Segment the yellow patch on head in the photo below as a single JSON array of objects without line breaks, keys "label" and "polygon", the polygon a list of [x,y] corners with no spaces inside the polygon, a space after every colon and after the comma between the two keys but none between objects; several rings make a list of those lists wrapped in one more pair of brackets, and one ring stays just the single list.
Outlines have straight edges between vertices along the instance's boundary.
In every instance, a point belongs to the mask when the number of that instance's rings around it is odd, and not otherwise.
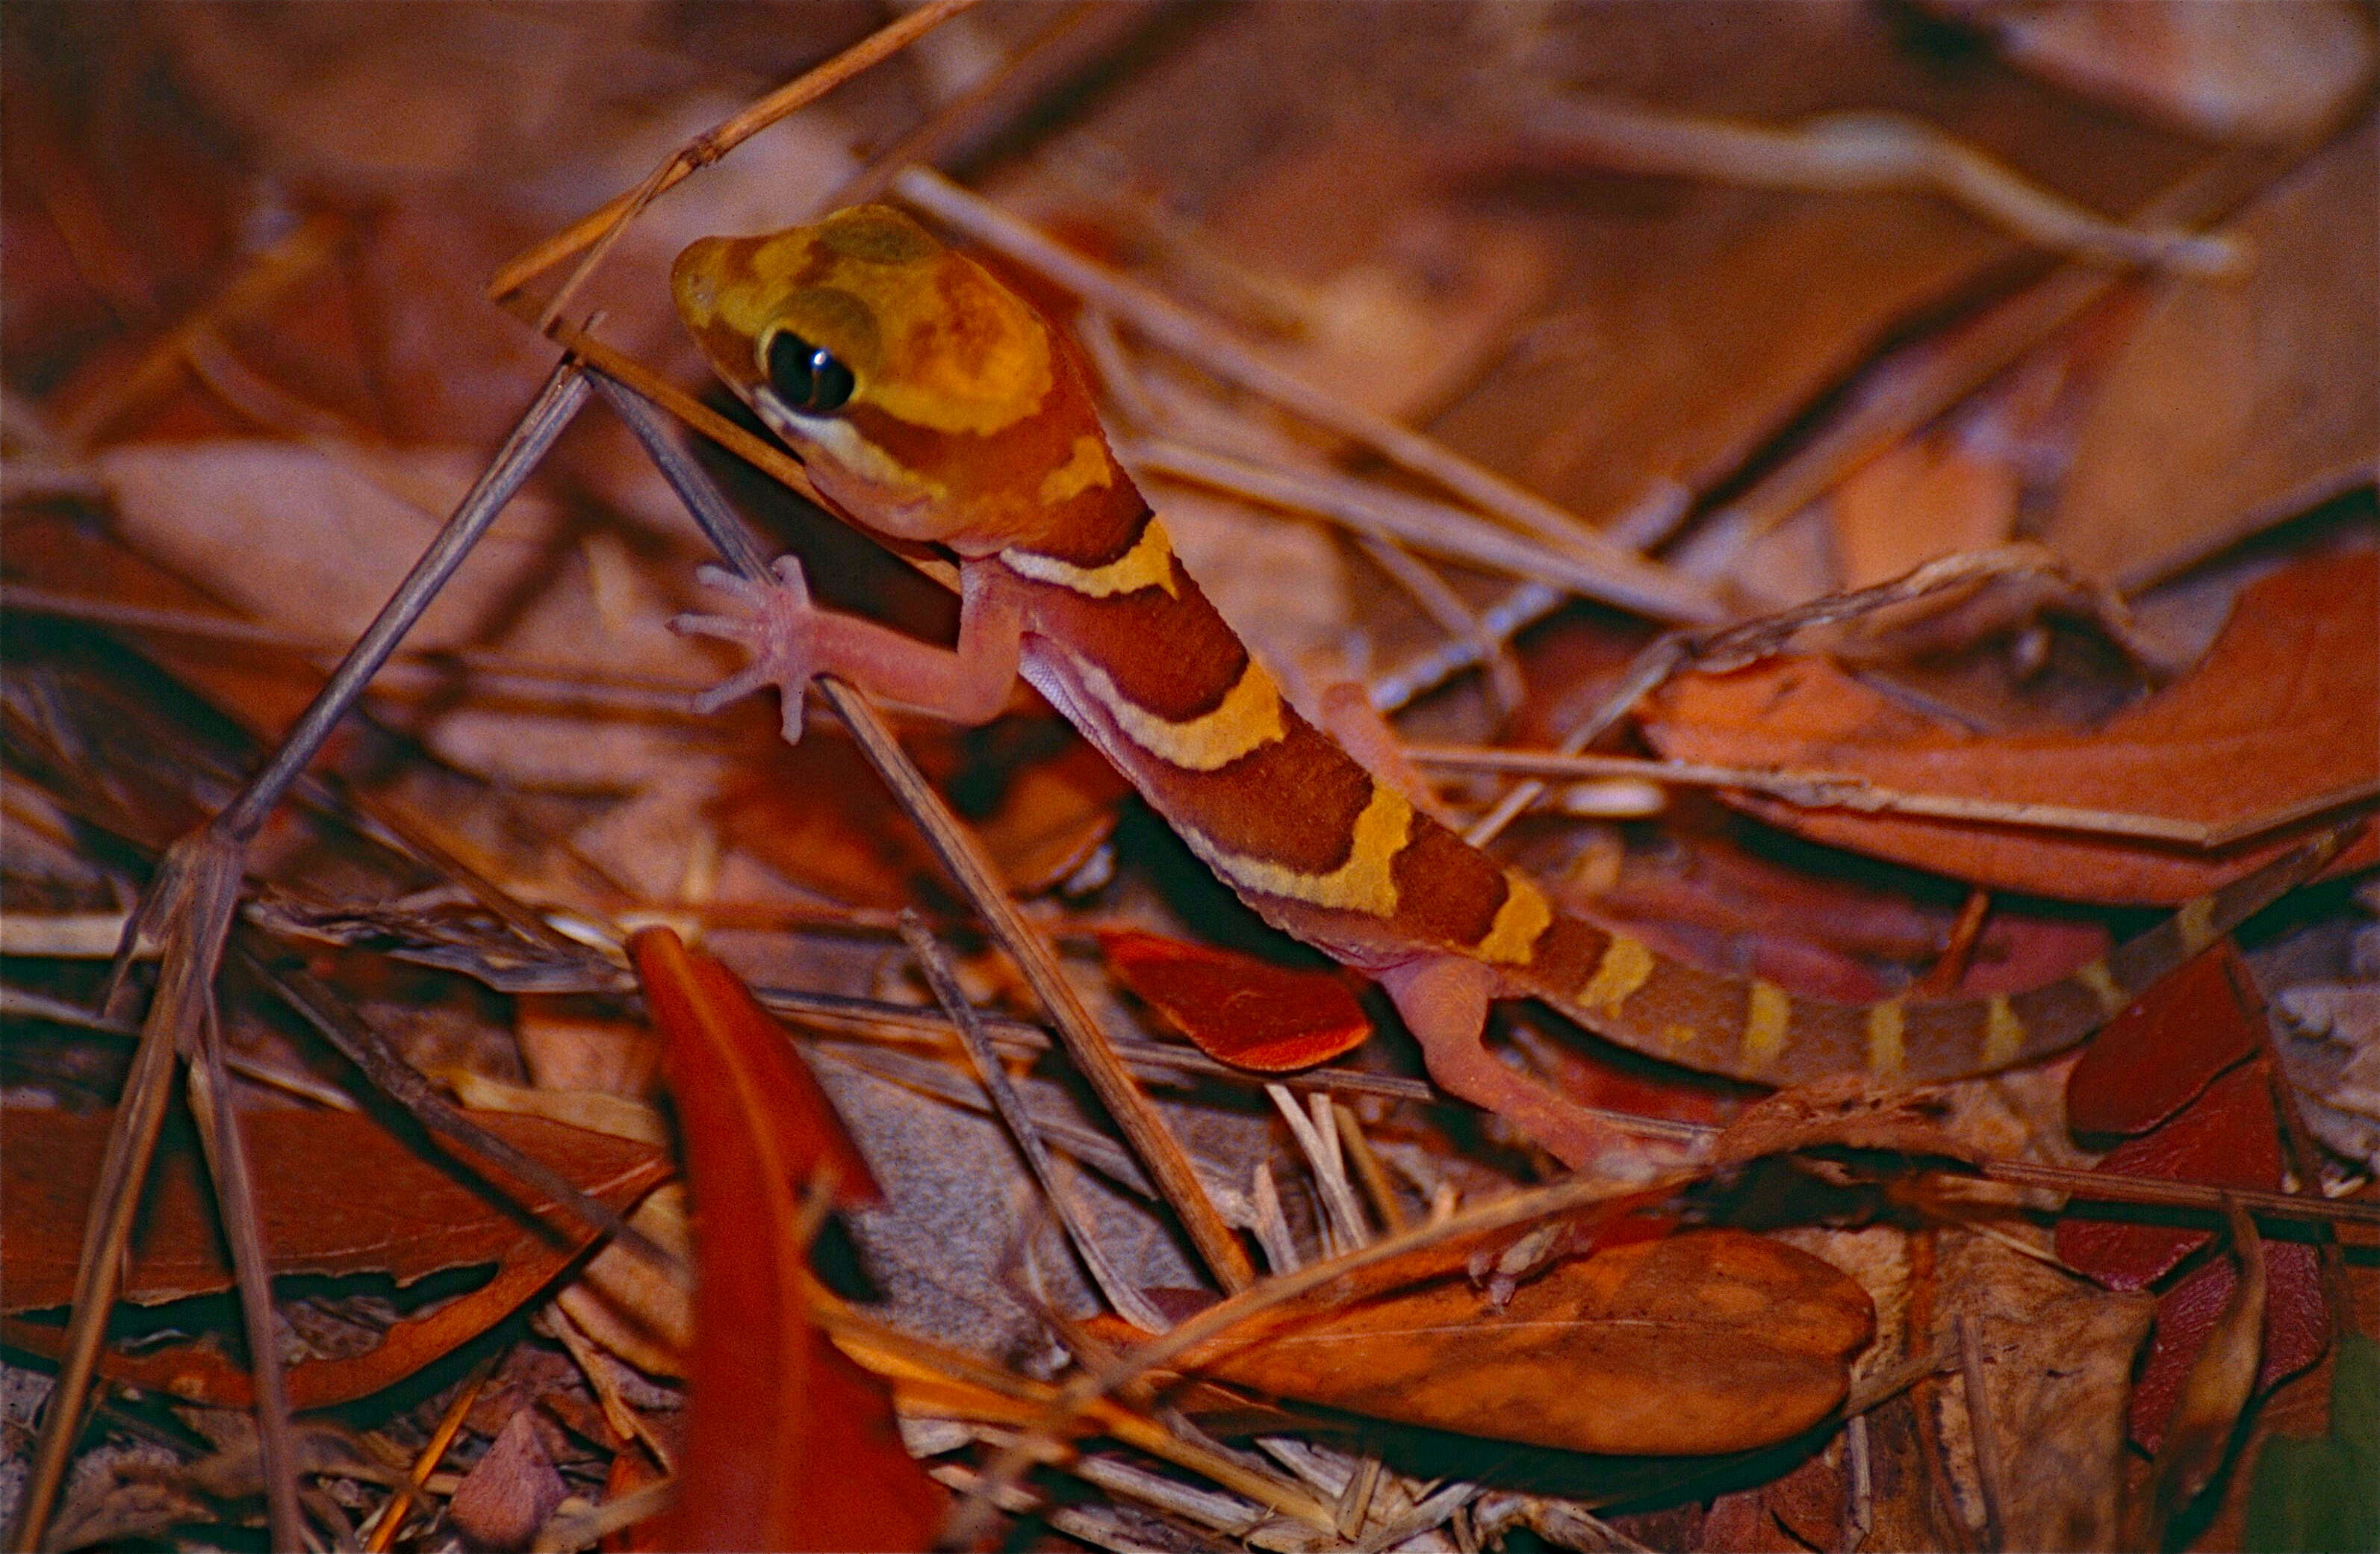
[{"label": "yellow patch on head", "polygon": [[1529,960],[1534,944],[1553,920],[1553,911],[1541,892],[1529,880],[1507,872],[1507,895],[1499,908],[1488,931],[1475,948],[1480,959],[1494,964],[1524,964]]},{"label": "yellow patch on head", "polygon": [[1585,1010],[1615,1013],[1651,976],[1658,961],[1646,945],[1624,934],[1613,933],[1589,981],[1579,991],[1575,1000]]},{"label": "yellow patch on head", "polygon": [[1783,1050],[1788,1041],[1791,1017],[1791,996],[1784,989],[1764,979],[1753,978],[1749,985],[1742,1048],[1744,1065],[1753,1072],[1764,1072]]},{"label": "yellow patch on head", "polygon": [[1868,1065],[1871,1074],[1880,1078],[1896,1078],[1905,1067],[1904,1024],[1903,1004],[1896,998],[1870,1006],[1867,1015]]},{"label": "yellow patch on head", "polygon": [[1410,839],[1414,812],[1409,802],[1385,785],[1375,783],[1370,800],[1354,824],[1351,850],[1341,867],[1321,875],[1299,871],[1270,861],[1226,852],[1192,827],[1179,828],[1193,851],[1225,880],[1240,890],[1386,918],[1395,916],[1399,898],[1392,869],[1393,861]]},{"label": "yellow patch on head", "polygon": [[1014,573],[1028,578],[1062,587],[1089,598],[1105,598],[1157,586],[1179,597],[1173,576],[1173,552],[1160,522],[1152,516],[1131,550],[1116,560],[1099,566],[1085,567],[1048,555],[1015,548],[1000,551],[998,558]]},{"label": "yellow patch on head", "polygon": [[1987,1001],[1981,1059],[1982,1065],[1987,1069],[2002,1067],[2013,1062],[2021,1053],[2025,1035],[2024,1022],[2014,1012],[2007,995],[1994,994]]},{"label": "yellow patch on head", "polygon": [[1212,771],[1284,736],[1285,731],[1281,693],[1269,674],[1251,658],[1239,677],[1214,710],[1181,722],[1154,714],[1128,699],[1107,673],[1094,662],[1077,658],[1074,665],[1084,690],[1109,713],[1124,737],[1162,762],[1188,771]]},{"label": "yellow patch on head", "polygon": [[1076,438],[1069,462],[1045,475],[1038,490],[1038,500],[1046,506],[1055,506],[1088,490],[1110,488],[1113,482],[1113,467],[1102,438],[1087,434]]},{"label": "yellow patch on head", "polygon": [[[971,261],[952,252],[909,217],[886,206],[864,206],[762,237],[703,240],[682,253],[673,277],[679,309],[731,382],[750,388],[759,350],[771,334],[783,329],[833,355],[855,373],[854,401],[925,430],[990,435],[1036,414],[1056,382],[1055,351],[1047,328],[1034,310]],[[731,361],[722,330],[741,345],[742,360]]]}]

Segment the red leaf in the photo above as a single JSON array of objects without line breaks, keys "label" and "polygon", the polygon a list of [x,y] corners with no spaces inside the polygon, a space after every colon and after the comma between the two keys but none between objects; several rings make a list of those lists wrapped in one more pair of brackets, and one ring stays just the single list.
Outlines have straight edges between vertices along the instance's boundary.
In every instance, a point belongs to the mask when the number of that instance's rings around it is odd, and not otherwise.
[{"label": "red leaf", "polygon": [[[2380,758],[2380,561],[2370,549],[2313,554],[2242,590],[2219,637],[2189,676],[2092,730],[1982,737],[1900,707],[1821,657],[1774,658],[1732,674],[1682,675],[1651,702],[1645,735],[1670,759],[1852,771],[1895,790],[2083,806],[2213,824],[2235,823],[2370,783]],[[2177,904],[2246,874],[2307,839],[2314,821],[2212,854],[1921,817],[1799,809],[1778,801],[1742,795],[1729,801],[1812,839],[1999,888],[2079,900]],[[2331,871],[2372,863],[2372,832]]]},{"label": "red leaf", "polygon": [[[2227,1257],[2215,1259],[2180,1281],[2160,1297],[2149,1352],[2131,1398],[2128,1425],[2132,1439],[2152,1454],[2158,1449],[2190,1365],[2211,1334],[2239,1277],[2236,1260]],[[2256,1389],[2260,1393],[2316,1362],[2327,1347],[2330,1327],[2316,1250],[2308,1244],[2265,1240],[2267,1302]]]},{"label": "red leaf", "polygon": [[[402,1285],[443,1270],[494,1264],[493,1277],[478,1288],[396,1320],[375,1347],[358,1354],[308,1357],[291,1366],[285,1379],[294,1406],[318,1408],[366,1395],[412,1374],[507,1317],[583,1250],[593,1233],[539,1202],[527,1206],[552,1232],[530,1223],[495,1190],[480,1186],[360,1114],[261,1108],[241,1122],[258,1166],[259,1210],[277,1276],[386,1274]],[[6,1111],[6,1149],[0,1151],[0,1242],[6,1249],[6,1308],[13,1313],[65,1305],[71,1297],[84,1220],[114,1113],[76,1116],[57,1110],[12,1108]],[[124,1298],[135,1304],[159,1303],[233,1287],[196,1148],[171,1133],[157,1155],[140,1231],[127,1263]],[[651,1147],[534,1118],[481,1113],[474,1119],[616,1208],[625,1208],[668,1173],[668,1161]],[[192,1402],[249,1407],[253,1387],[245,1366],[207,1337],[130,1353],[110,1346],[99,1362],[103,1374]],[[0,1329],[9,1342],[46,1354],[59,1354],[60,1326],[12,1317]]]},{"label": "red leaf", "polygon": [[[835,1172],[835,1202],[844,1208],[880,1204],[883,1196],[825,1094],[777,1025],[728,967],[705,952],[687,949],[669,929],[648,929],[629,941],[644,998],[669,1043],[664,1062],[675,1093],[685,1079],[732,1087],[721,1099],[732,1096],[742,1110],[729,1112],[731,1127],[741,1133],[767,1120],[778,1134],[787,1182],[798,1192],[823,1165]],[[689,1044],[696,1044],[711,1062],[691,1072]]]},{"label": "red leaf", "polygon": [[2257,1050],[2262,1003],[2228,938],[2158,982],[2099,1032],[2070,1074],[2066,1099],[2070,1128],[2079,1134],[2140,1134],[2173,1117],[2223,1072]]},{"label": "red leaf", "polygon": [[[2240,1065],[2216,1080],[2199,1098],[2170,1121],[2119,1146],[2096,1168],[2102,1172],[2257,1189],[2277,1188],[2282,1179],[2277,1122],[2269,1090],[2269,1062],[2261,1059]],[[2210,1231],[2099,1220],[2067,1219],[2057,1227],[2056,1248],[2060,1259],[2114,1289],[2134,1291],[2149,1287],[2214,1237]]]},{"label": "red leaf", "polygon": [[679,1497],[657,1536],[669,1548],[893,1549],[927,1548],[941,1523],[945,1498],[900,1446],[888,1387],[847,1360],[807,1317],[800,1192],[818,1172],[877,1196],[860,1156],[781,1032],[715,958],[687,949],[667,929],[640,931],[629,945],[650,1005],[666,1038],[664,1069],[678,1112],[695,1214],[696,1327]]},{"label": "red leaf", "polygon": [[1209,1056],[1240,1067],[1263,1072],[1285,1072],[1326,1062],[1362,1044],[1373,1026],[1339,972],[1284,968],[1248,955],[1133,931],[1111,931],[1099,934],[1108,963],[1122,982]]}]

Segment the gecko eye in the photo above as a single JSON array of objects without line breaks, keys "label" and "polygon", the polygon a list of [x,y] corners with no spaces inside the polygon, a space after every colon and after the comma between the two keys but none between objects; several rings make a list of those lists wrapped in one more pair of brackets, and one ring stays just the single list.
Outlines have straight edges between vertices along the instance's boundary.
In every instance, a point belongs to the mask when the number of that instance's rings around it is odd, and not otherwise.
[{"label": "gecko eye", "polygon": [[855,392],[856,381],[849,368],[825,349],[814,346],[788,331],[779,331],[771,337],[765,350],[765,363],[771,387],[789,410],[813,415],[830,413],[843,407]]}]

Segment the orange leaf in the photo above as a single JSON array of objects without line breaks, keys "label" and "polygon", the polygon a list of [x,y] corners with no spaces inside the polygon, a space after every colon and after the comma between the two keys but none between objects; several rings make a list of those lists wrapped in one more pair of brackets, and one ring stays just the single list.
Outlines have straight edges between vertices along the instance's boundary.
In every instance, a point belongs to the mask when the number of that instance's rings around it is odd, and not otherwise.
[{"label": "orange leaf", "polygon": [[691,1194],[698,1275],[686,1429],[678,1499],[656,1535],[662,1548],[892,1549],[927,1548],[941,1520],[944,1497],[901,1447],[886,1386],[840,1354],[807,1317],[802,1284],[808,1251],[799,1199],[806,1184],[826,1172],[844,1202],[878,1198],[872,1177],[820,1089],[780,1031],[723,965],[660,928],[638,932],[629,944],[648,1002],[665,1036],[664,1069],[678,1113]]},{"label": "orange leaf", "polygon": [[1562,1263],[1520,1285],[1501,1311],[1461,1275],[1442,1277],[1352,1305],[1342,1293],[1327,1290],[1261,1313],[1183,1357],[1181,1368],[1284,1396],[1413,1425],[1579,1451],[1635,1455],[1718,1453],[1756,1448],[1789,1438],[1827,1417],[1846,1394],[1849,1361],[1873,1339],[1874,1307],[1863,1287],[1817,1257],[1765,1238],[1731,1230],[1701,1230],[1612,1246]]},{"label": "orange leaf", "polygon": [[[271,1110],[242,1117],[259,1181],[259,1211],[276,1275],[385,1273],[402,1285],[447,1270],[494,1263],[495,1278],[468,1293],[393,1325],[378,1346],[359,1355],[303,1360],[286,1373],[293,1405],[310,1409],[362,1396],[410,1374],[500,1321],[550,1281],[591,1239],[571,1220],[537,1204],[552,1234],[524,1223],[516,1209],[419,1153],[367,1117],[346,1112]],[[7,1149],[0,1152],[0,1230],[7,1249],[6,1309],[13,1313],[61,1305],[70,1301],[85,1213],[114,1117],[13,1107],[6,1111]],[[152,1305],[233,1288],[194,1147],[171,1145],[160,1150],[125,1285],[128,1301]],[[474,1119],[615,1208],[626,1206],[668,1174],[669,1161],[652,1147],[533,1118],[489,1113]],[[111,1377],[215,1406],[247,1406],[252,1393],[245,1369],[207,1342],[135,1354],[103,1351],[102,1368]],[[9,1320],[7,1341],[53,1354],[62,1329],[49,1324]]]},{"label": "orange leaf", "polygon": [[[2103,808],[2215,825],[2235,822],[2372,781],[2380,769],[2380,554],[2367,549],[2313,555],[2242,590],[2225,628],[2200,665],[2186,679],[2088,732],[1976,737],[1898,706],[1823,659],[1769,659],[1734,674],[1684,676],[1658,697],[1645,732],[1665,757],[1721,764],[1846,771],[1897,790]],[[2215,853],[1932,819],[1795,808],[1776,801],[1739,795],[1730,801],[1804,836],[1998,888],[2073,899],[2176,904],[2241,876],[2302,842],[2319,822]],[[2369,836],[2333,868],[2371,862]]]},{"label": "orange leaf", "polygon": [[1136,931],[1106,931],[1099,937],[1111,967],[1124,985],[1212,1058],[1267,1074],[1290,1071],[1326,1062],[1361,1045],[1374,1027],[1339,972],[1285,968],[1246,954],[1184,942]]}]

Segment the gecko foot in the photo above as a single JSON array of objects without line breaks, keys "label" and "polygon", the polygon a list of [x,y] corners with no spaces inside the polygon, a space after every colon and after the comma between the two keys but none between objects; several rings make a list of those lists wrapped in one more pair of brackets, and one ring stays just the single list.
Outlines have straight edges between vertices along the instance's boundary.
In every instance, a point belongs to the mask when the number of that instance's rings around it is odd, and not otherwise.
[{"label": "gecko foot", "polygon": [[680,613],[669,623],[680,635],[698,635],[740,643],[753,655],[747,667],[693,698],[696,710],[706,715],[758,689],[773,685],[781,693],[783,736],[788,744],[798,743],[803,730],[803,702],[808,683],[819,672],[814,623],[821,614],[812,601],[799,559],[788,553],[771,564],[776,584],[768,586],[708,565],[697,570],[700,585],[729,596],[730,609],[719,614]]}]

